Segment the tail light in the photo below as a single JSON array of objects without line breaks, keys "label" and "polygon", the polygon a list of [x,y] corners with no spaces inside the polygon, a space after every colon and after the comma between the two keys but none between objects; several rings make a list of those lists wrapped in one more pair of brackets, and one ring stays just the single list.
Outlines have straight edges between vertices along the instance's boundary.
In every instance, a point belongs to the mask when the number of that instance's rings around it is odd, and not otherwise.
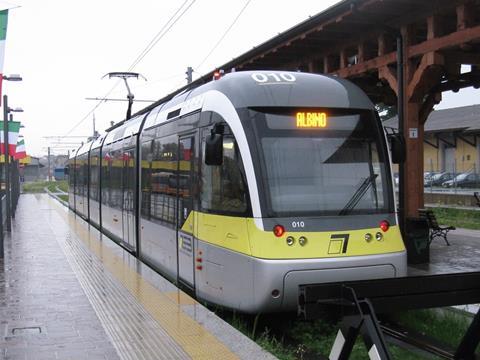
[{"label": "tail light", "polygon": [[281,225],[278,224],[274,226],[273,231],[273,232],[276,237],[282,237],[285,232],[285,228]]},{"label": "tail light", "polygon": [[390,226],[389,222],[386,220],[382,220],[379,225],[380,229],[384,232],[388,231],[388,230]]}]

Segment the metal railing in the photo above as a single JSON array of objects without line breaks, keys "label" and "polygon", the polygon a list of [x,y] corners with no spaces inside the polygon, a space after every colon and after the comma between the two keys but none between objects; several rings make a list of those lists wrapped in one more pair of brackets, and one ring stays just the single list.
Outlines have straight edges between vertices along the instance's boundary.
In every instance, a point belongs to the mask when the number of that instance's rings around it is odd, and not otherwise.
[{"label": "metal railing", "polygon": [[[5,181],[5,164],[2,164],[1,173],[2,171],[2,188],[0,191],[0,259],[4,258],[4,246],[5,232],[9,227],[7,222],[12,220],[8,219],[7,210],[7,200],[6,191],[10,190],[10,213],[13,219],[15,217],[15,213],[19,198],[20,194],[20,175],[19,170],[18,161],[13,161],[9,164],[10,168],[10,181],[8,182]],[[6,183],[9,183],[9,189],[7,189]]]}]

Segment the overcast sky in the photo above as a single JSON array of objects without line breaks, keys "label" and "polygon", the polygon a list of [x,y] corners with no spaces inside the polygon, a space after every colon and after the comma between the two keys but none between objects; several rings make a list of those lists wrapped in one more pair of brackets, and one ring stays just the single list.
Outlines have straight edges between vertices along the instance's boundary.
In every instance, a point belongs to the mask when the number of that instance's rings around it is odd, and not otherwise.
[{"label": "overcast sky", "polygon": [[[107,72],[126,71],[182,4],[185,13],[133,69],[146,77],[148,81],[134,80],[130,83],[136,99],[156,100],[185,84],[185,72],[188,65],[194,68],[194,79],[291,27],[337,2],[333,0],[304,0],[271,2],[266,0],[223,1],[217,0],[175,0],[165,1],[143,0],[90,0],[76,1],[54,0],[19,0],[12,3],[0,2],[2,8],[20,6],[10,10],[6,42],[4,74],[19,73],[25,79],[22,83],[4,83],[4,93],[8,94],[10,107],[22,107],[26,112],[14,114],[15,120],[22,120],[27,152],[34,155],[44,154],[48,145],[54,145],[55,139],[45,140],[45,136],[62,136],[64,141],[76,142],[78,138],[68,139],[64,136],[92,135],[92,115],[81,121],[98,102],[84,100],[88,97],[104,97],[115,84],[117,80],[101,79]],[[96,128],[102,133],[112,120],[118,122],[125,117],[126,103],[106,102],[95,110]],[[452,97],[446,93],[440,108],[451,107],[480,103],[478,90],[467,89]],[[204,60],[247,3],[245,10],[217,48]],[[120,83],[108,97],[113,98],[126,98],[126,88]],[[134,111],[144,107],[144,103],[135,103]],[[56,148],[55,153],[67,153],[66,149]]]}]

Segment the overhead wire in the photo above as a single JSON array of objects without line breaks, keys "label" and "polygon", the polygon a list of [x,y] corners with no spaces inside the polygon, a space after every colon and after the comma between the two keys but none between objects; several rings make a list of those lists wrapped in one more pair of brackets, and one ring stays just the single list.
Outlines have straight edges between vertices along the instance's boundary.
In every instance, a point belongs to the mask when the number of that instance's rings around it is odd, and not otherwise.
[{"label": "overhead wire", "polygon": [[158,42],[169,30],[183,15],[193,4],[197,0],[193,0],[193,1],[177,19],[171,25],[167,30],[165,30],[170,23],[177,15],[182,9],[189,0],[185,0],[181,5],[170,18],[162,27],[137,57],[133,62],[127,70],[130,71],[145,57]]},{"label": "overhead wire", "polygon": [[236,23],[247,7],[251,1],[252,0],[247,0],[246,2],[237,15],[233,21],[220,38],[217,42],[208,53],[196,68],[197,69],[199,69],[205,62],[216,49]]},{"label": "overhead wire", "polygon": [[[185,0],[181,5],[163,26],[160,30],[152,39],[137,57],[129,67],[128,70],[129,71],[133,70],[134,68],[153,48],[170,30],[191,7],[197,0],[193,0],[184,10],[185,4],[190,0]],[[72,127],[65,135],[66,136],[73,132],[76,128],[86,120],[105,100],[113,91],[118,85],[122,81],[118,80],[112,87],[85,116]],[[177,17],[177,15],[181,10],[182,12]]]}]

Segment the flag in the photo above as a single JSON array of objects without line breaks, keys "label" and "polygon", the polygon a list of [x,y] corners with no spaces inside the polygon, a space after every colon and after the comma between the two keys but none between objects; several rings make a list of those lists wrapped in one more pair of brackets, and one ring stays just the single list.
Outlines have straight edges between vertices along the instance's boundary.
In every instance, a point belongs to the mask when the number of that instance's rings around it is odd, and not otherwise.
[{"label": "flag", "polygon": [[[10,155],[14,155],[15,153],[16,146],[20,128],[20,122],[14,121],[8,121],[8,142],[9,146],[8,150]],[[0,120],[0,153],[3,154],[5,153],[4,138],[4,122]]]},{"label": "flag", "polygon": [[7,30],[8,16],[8,10],[2,10],[4,11],[0,11],[0,103],[1,105],[2,91],[3,69],[4,64],[5,48],[6,34]]},{"label": "flag", "polygon": [[17,142],[16,151],[13,155],[14,159],[17,160],[25,158],[27,156],[26,153],[25,144],[23,139]]}]

